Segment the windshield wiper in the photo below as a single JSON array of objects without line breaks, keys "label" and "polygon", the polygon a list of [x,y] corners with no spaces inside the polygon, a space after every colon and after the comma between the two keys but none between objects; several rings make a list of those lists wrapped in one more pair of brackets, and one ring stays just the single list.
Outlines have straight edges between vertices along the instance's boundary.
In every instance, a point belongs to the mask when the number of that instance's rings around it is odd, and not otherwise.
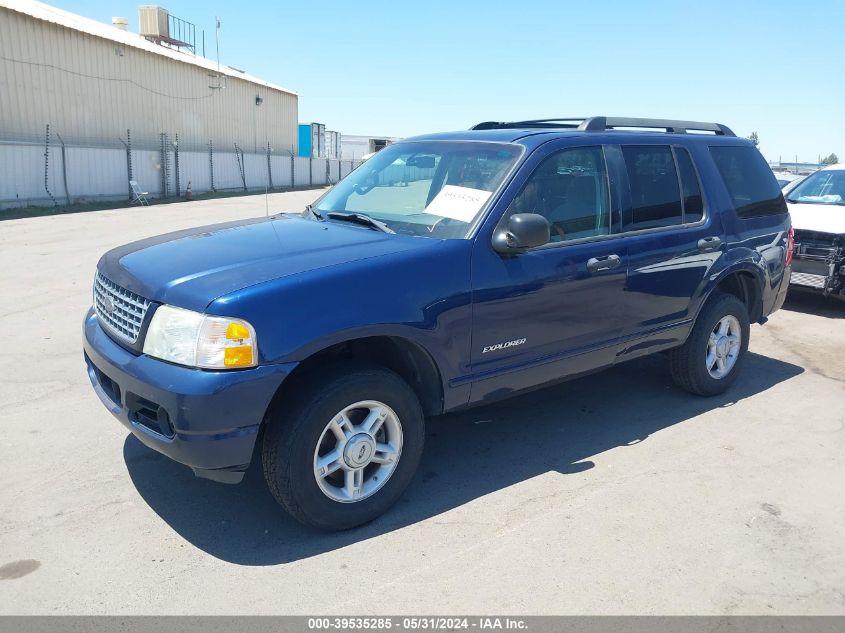
[{"label": "windshield wiper", "polygon": [[379,230],[386,233],[395,234],[395,231],[389,228],[386,224],[367,215],[362,213],[329,212],[327,216],[332,219],[340,220],[358,224]]},{"label": "windshield wiper", "polygon": [[320,211],[314,208],[312,204],[307,204],[305,208],[306,212],[311,213],[317,220],[323,221],[324,219]]}]

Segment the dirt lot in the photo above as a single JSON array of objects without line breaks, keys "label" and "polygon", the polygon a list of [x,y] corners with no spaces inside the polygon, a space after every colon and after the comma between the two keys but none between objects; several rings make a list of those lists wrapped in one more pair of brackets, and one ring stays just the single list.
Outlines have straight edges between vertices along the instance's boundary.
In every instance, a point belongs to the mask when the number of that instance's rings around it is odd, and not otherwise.
[{"label": "dirt lot", "polygon": [[[845,306],[810,298],[793,299],[764,326],[753,326],[750,359],[737,386],[723,397],[700,400],[672,387],[664,357],[650,358],[488,408],[431,421],[420,473],[398,506],[379,521],[351,532],[327,535],[302,528],[275,505],[255,469],[237,487],[196,480],[188,470],[141,446],[107,413],[90,389],[81,355],[81,320],[90,303],[93,272],[98,256],[108,248],[137,238],[190,226],[264,214],[262,196],[0,222],[0,373],[0,409],[4,419],[0,444],[0,613],[277,613],[543,613],[845,614],[845,388]],[[299,209],[318,192],[271,195],[270,210]]]}]

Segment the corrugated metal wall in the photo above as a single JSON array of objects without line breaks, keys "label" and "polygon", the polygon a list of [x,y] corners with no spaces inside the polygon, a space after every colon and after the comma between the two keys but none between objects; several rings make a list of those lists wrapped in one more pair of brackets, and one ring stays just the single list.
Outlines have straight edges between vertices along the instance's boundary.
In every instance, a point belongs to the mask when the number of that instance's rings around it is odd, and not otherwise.
[{"label": "corrugated metal wall", "polygon": [[[175,148],[170,146],[164,162],[160,150],[131,149],[133,178],[152,200],[166,196],[162,185],[167,181],[167,197],[183,197],[189,182],[195,194],[211,191],[272,190],[333,184],[350,173],[360,163],[305,157],[292,157],[288,154],[274,153],[268,157],[267,153],[236,153],[232,150],[217,152],[180,150],[178,154],[178,192],[177,187],[177,164]],[[63,156],[60,145],[52,142],[49,148],[43,144],[0,141],[0,220],[5,207],[48,206],[102,199],[128,199],[129,181],[126,149],[120,149],[67,145]],[[407,168],[390,180],[404,178]],[[168,169],[163,174],[163,161]]]},{"label": "corrugated metal wall", "polygon": [[[0,7],[0,208],[122,198],[128,198],[127,145],[131,148],[132,177],[152,198],[182,196],[190,181],[193,192],[273,188],[332,184],[355,168],[354,162],[294,157],[297,147],[297,95],[253,81],[224,75],[219,84],[214,71]],[[126,130],[131,130],[131,143],[127,144]],[[178,133],[178,172],[175,141]],[[46,136],[46,125],[50,125],[49,145]]]},{"label": "corrugated metal wall", "polygon": [[[167,132],[171,141],[178,132],[181,147],[202,148],[212,139],[216,149],[230,148],[237,142],[244,151],[265,149],[268,142],[274,150],[296,151],[298,108],[296,95],[229,76],[220,77],[221,90],[211,88],[219,79],[206,69],[172,59],[0,8],[0,140],[35,140],[43,137],[46,124],[50,123],[52,132],[78,144],[121,147],[117,140],[130,128],[134,146],[154,148],[160,133]],[[256,94],[264,100],[256,106]]]}]

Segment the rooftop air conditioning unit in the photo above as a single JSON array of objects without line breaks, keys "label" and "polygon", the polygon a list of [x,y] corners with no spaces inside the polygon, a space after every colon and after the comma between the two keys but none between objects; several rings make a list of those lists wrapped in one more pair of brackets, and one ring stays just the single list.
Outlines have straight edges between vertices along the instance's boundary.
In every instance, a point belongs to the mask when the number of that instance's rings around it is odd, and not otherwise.
[{"label": "rooftop air conditioning unit", "polygon": [[140,34],[149,40],[160,42],[170,40],[169,23],[169,14],[166,9],[156,5],[144,5],[139,7],[139,20]]}]

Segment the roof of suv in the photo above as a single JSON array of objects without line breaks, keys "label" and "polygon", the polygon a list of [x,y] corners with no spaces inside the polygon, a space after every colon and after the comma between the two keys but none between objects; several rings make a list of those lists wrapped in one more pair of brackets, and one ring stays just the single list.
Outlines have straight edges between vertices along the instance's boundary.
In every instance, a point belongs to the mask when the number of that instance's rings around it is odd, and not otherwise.
[{"label": "roof of suv", "polygon": [[681,140],[688,142],[694,139],[704,139],[706,143],[719,139],[743,142],[749,142],[744,139],[738,139],[730,129],[722,124],[672,120],[598,117],[583,119],[549,119],[515,122],[483,122],[468,130],[430,134],[409,138],[405,141],[472,141],[518,143],[530,147],[535,147],[549,140],[557,138],[583,138],[586,133],[602,143],[619,143],[621,134],[629,142],[633,139],[659,141],[671,137],[676,142]]},{"label": "roof of suv", "polygon": [[497,129],[495,130],[462,130],[429,134],[403,139],[407,141],[429,141],[452,140],[471,141],[504,142],[510,143],[522,141],[528,137],[540,136],[544,140],[560,137],[576,135],[573,131],[555,131],[535,129]]},{"label": "roof of suv", "polygon": [[402,142],[433,141],[467,141],[517,143],[532,149],[550,140],[561,138],[583,138],[587,135],[598,143],[611,144],[623,142],[628,143],[639,140],[649,142],[671,142],[675,143],[704,142],[710,144],[751,144],[749,140],[743,138],[719,136],[708,134],[681,134],[633,131],[588,132],[569,130],[526,129],[488,130],[466,130],[429,134],[406,138]]}]

